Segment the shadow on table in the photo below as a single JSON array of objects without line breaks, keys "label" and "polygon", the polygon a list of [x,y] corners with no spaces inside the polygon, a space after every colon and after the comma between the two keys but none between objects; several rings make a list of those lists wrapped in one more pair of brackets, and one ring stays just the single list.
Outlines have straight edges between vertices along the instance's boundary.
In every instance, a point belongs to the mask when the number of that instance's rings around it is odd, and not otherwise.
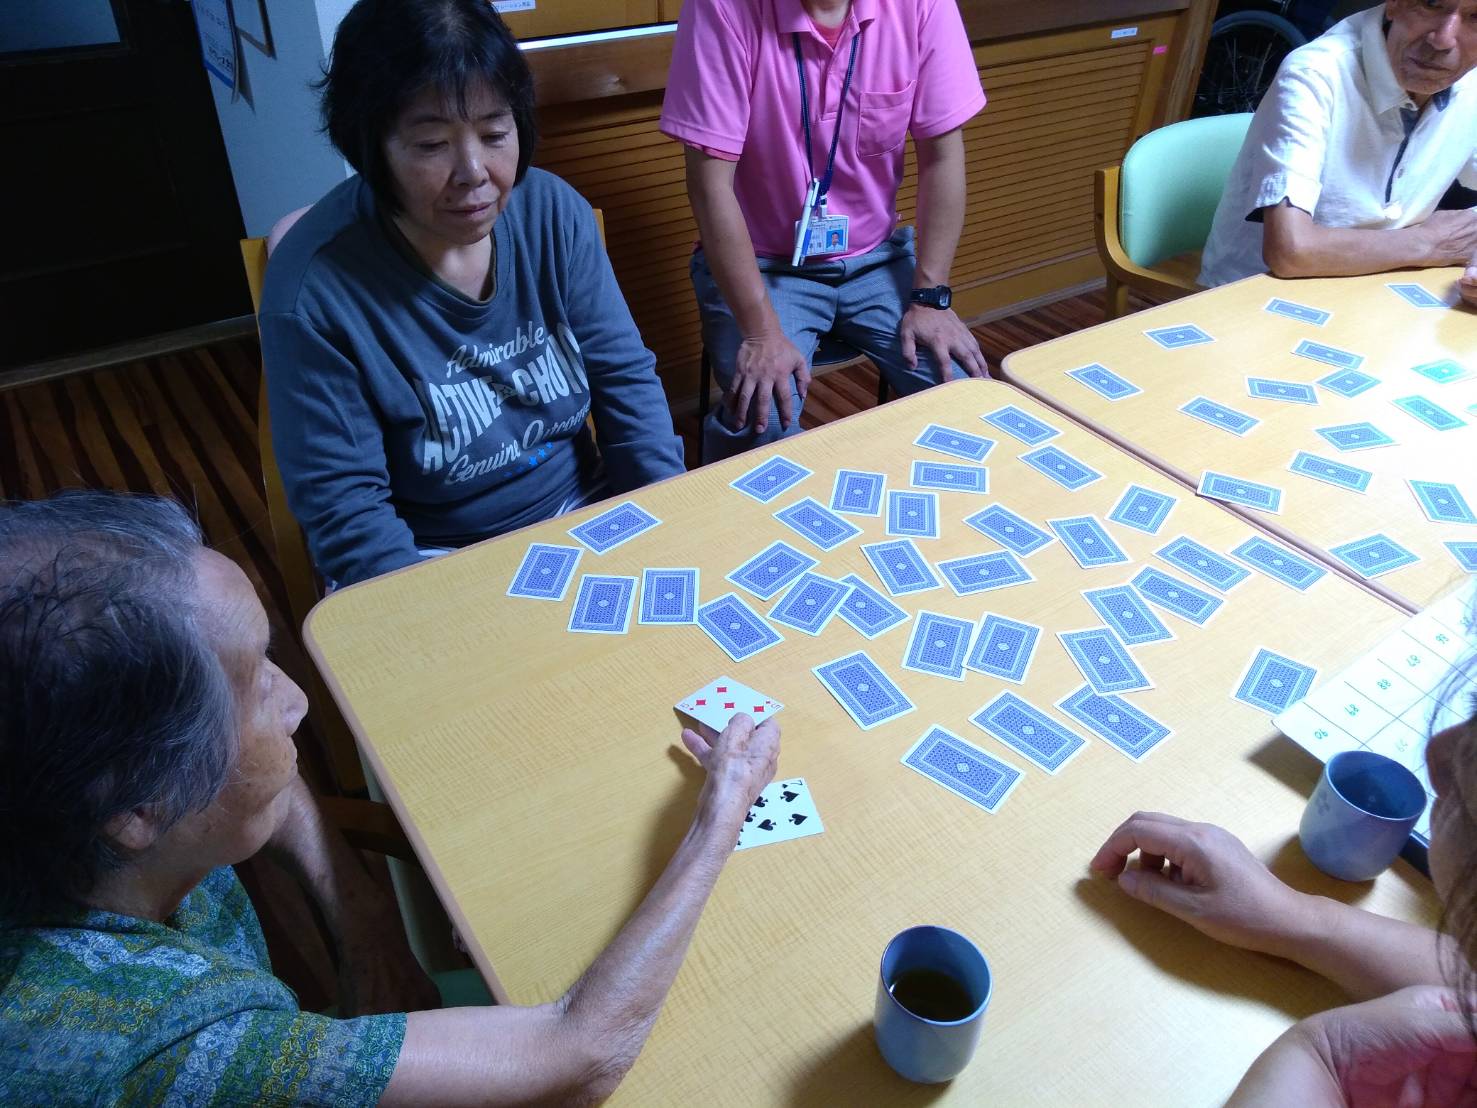
[{"label": "shadow on table", "polygon": [[[1165,973],[1214,993],[1250,1000],[1296,1020],[1348,1002],[1336,987],[1291,963],[1223,944],[1197,933],[1190,925],[1121,892],[1113,882],[1100,877],[1084,877],[1077,882],[1074,890],[1080,901],[1111,924],[1144,958]],[[1308,989],[1289,988],[1288,976],[1305,973],[1312,987]]]},{"label": "shadow on table", "polygon": [[792,1108],[812,1108],[816,1106],[852,1103],[899,1105],[927,1105],[943,1097],[950,1089],[950,1084],[924,1085],[910,1082],[896,1075],[883,1060],[876,1045],[872,1023],[868,1021],[858,1025],[794,1082],[785,1101]]},{"label": "shadow on table", "polygon": [[[1272,872],[1285,882],[1298,890],[1355,905],[1368,898],[1374,888],[1374,882],[1347,882],[1328,876],[1314,866],[1300,848],[1297,826],[1288,828],[1289,836],[1273,857],[1265,860]],[[1250,755],[1251,762],[1302,798],[1312,796],[1324,766],[1318,759],[1280,734],[1275,735]],[[1429,889],[1429,879],[1405,861],[1397,860],[1391,872],[1406,884],[1418,888]]]},{"label": "shadow on table", "polygon": [[686,749],[675,743],[667,751],[668,758],[681,772],[681,785],[671,796],[667,805],[652,827],[646,853],[646,871],[640,888],[636,890],[621,919],[622,924],[629,918],[662,874],[692,823],[698,800],[707,773]]}]

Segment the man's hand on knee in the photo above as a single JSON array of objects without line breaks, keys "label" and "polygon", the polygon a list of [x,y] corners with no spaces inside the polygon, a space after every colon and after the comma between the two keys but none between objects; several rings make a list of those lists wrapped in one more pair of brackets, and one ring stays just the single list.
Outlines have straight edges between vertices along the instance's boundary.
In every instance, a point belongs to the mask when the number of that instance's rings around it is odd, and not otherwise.
[{"label": "man's hand on knee", "polygon": [[735,427],[751,426],[755,433],[763,433],[768,427],[772,407],[777,409],[782,429],[788,431],[799,418],[792,394],[796,393],[803,404],[810,381],[808,360],[782,332],[768,332],[744,339],[737,351],[734,377],[725,399],[730,422]]},{"label": "man's hand on knee", "polygon": [[940,309],[914,304],[904,313],[899,329],[901,351],[910,368],[917,369],[917,351],[920,346],[932,354],[942,382],[948,380],[950,362],[958,363],[970,377],[981,378],[987,375],[988,369],[986,360],[975,337],[952,309]]}]

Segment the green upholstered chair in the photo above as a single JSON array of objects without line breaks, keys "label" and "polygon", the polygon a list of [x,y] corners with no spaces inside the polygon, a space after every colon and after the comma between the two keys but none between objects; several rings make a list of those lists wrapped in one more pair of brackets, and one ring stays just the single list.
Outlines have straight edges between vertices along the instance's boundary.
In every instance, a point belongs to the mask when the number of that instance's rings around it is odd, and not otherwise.
[{"label": "green upholstered chair", "polygon": [[1187,120],[1152,131],[1133,144],[1120,166],[1096,171],[1096,233],[1099,252],[1107,273],[1107,319],[1125,315],[1130,288],[1161,298],[1173,299],[1197,291],[1200,259],[1225,183],[1248,130],[1250,113]]}]

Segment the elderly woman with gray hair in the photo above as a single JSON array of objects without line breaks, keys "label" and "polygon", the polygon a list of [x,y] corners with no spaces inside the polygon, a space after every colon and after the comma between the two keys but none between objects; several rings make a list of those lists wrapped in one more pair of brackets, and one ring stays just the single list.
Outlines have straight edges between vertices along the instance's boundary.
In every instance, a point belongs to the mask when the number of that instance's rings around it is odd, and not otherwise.
[{"label": "elderly woman with gray hair", "polygon": [[[203,547],[196,526],[170,501],[83,492],[0,508],[0,1103],[405,1104],[599,1100],[612,1091],[641,1048],[753,799],[773,775],[780,737],[775,725],[738,717],[722,734],[683,732],[683,742],[708,771],[690,831],[625,928],[561,999],[542,1006],[435,1009],[435,990],[414,964],[393,906],[335,830],[327,826],[297,771],[292,734],[306,710],[302,691],[268,658],[268,619],[245,576],[230,560]],[[343,982],[340,1019],[300,1011],[292,992],[272,975],[259,922],[231,866],[262,850],[283,862],[313,895],[338,943]]]}]

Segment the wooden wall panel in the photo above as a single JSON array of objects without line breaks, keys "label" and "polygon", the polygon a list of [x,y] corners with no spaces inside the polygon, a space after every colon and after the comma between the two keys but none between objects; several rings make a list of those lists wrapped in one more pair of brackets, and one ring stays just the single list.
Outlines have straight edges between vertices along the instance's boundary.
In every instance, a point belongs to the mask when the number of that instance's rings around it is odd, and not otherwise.
[{"label": "wooden wall panel", "polygon": [[525,11],[507,11],[502,13],[504,21],[520,40],[652,24],[659,20],[659,0],[537,0],[535,6]]},{"label": "wooden wall panel", "polygon": [[[1137,35],[1112,40],[1110,25],[984,44],[974,49],[990,105],[965,128],[969,207],[952,277],[960,314],[971,318],[1056,288],[1066,288],[1098,274],[1092,224],[1092,174],[1097,168],[1118,162],[1132,141],[1155,124],[1168,47],[1182,15],[1137,20]],[[537,163],[569,181],[605,214],[608,248],[621,286],[646,343],[654,350],[670,400],[679,408],[694,401],[701,341],[687,266],[697,234],[686,196],[682,148],[658,133],[659,91],[545,107]],[[910,143],[898,207],[903,222],[912,222],[916,208],[916,163]]]}]

